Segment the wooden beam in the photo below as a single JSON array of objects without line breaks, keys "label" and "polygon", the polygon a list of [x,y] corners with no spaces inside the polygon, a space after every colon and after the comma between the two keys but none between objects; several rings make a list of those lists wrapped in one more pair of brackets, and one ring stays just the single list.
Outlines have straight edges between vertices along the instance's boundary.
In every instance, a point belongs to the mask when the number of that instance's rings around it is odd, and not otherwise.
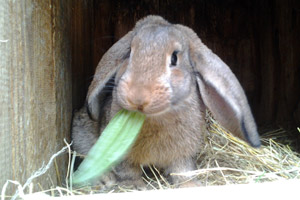
[{"label": "wooden beam", "polygon": [[[60,149],[63,145],[63,138],[68,138],[71,116],[71,66],[69,34],[70,16],[70,1],[43,1],[33,0],[19,1],[1,0],[0,5],[0,99],[0,169],[0,189],[7,179],[16,180],[22,184],[36,171],[49,160],[50,156]],[[43,188],[47,188],[58,183],[54,165],[47,175],[37,180]],[[57,161],[62,170],[60,174],[64,175],[65,163],[61,158]]]}]

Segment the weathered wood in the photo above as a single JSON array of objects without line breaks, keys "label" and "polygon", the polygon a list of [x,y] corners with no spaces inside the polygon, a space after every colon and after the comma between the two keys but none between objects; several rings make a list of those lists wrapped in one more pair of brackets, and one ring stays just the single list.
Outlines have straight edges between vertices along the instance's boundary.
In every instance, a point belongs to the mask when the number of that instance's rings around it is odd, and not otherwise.
[{"label": "weathered wood", "polygon": [[[0,82],[0,111],[0,189],[7,179],[18,181],[22,184],[36,171],[56,152],[63,146],[63,138],[67,138],[69,133],[71,113],[71,87],[70,26],[70,1],[40,1],[34,0],[18,1],[0,0]],[[36,180],[45,189],[57,184],[57,178],[54,166],[44,176]],[[58,163],[63,178],[66,170],[64,159],[59,158]],[[39,189],[36,183],[33,189]]]}]

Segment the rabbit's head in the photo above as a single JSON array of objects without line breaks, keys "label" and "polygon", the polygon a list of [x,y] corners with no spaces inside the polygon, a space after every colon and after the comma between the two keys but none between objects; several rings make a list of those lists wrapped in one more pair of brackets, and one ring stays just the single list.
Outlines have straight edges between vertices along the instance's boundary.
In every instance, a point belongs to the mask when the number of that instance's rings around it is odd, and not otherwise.
[{"label": "rabbit's head", "polygon": [[[169,23],[160,17],[154,16],[149,16],[139,21],[134,29],[113,45],[103,57],[98,66],[92,83],[89,89],[87,100],[88,109],[92,118],[98,119],[101,113],[105,101],[113,93],[107,93],[106,88],[110,86],[114,87],[115,100],[118,105],[129,110],[137,110],[151,116],[159,115],[172,109],[176,109],[191,93],[192,88],[196,88],[199,95],[205,105],[212,113],[217,120],[227,129],[234,134],[245,139],[253,146],[259,146],[260,144],[256,126],[245,95],[243,90],[237,79],[226,64],[206,47],[192,30],[182,25],[174,25]],[[111,80],[115,83],[110,85]]]},{"label": "rabbit's head", "polygon": [[182,34],[181,31],[170,25],[163,25],[150,24],[142,27],[133,38],[130,47],[130,53],[127,59],[122,65],[116,76],[116,91],[117,103],[122,107],[129,110],[138,110],[148,115],[156,115],[177,107],[190,93],[192,81],[192,68],[190,67],[188,51],[188,42]]}]

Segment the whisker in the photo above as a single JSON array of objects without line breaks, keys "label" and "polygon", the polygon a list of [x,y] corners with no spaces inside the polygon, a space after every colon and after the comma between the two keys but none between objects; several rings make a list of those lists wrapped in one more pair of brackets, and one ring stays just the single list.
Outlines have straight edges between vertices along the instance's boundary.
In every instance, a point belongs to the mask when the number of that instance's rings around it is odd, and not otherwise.
[{"label": "whisker", "polygon": [[102,88],[104,89],[102,90],[112,90],[116,87],[106,86]]},{"label": "whisker", "polygon": [[107,82],[106,85],[115,85],[115,83],[113,82]]},{"label": "whisker", "polygon": [[113,81],[109,81],[105,84],[114,85],[115,85],[115,82]]},{"label": "whisker", "polygon": [[110,82],[105,83],[108,85],[115,85],[115,82],[112,81]]},{"label": "whisker", "polygon": [[104,93],[105,94],[112,93],[112,90],[108,91],[104,91],[106,90],[103,91],[103,89],[100,93],[103,94]]},{"label": "whisker", "polygon": [[104,86],[106,87],[102,87],[105,88],[114,88],[116,86],[109,85]]}]

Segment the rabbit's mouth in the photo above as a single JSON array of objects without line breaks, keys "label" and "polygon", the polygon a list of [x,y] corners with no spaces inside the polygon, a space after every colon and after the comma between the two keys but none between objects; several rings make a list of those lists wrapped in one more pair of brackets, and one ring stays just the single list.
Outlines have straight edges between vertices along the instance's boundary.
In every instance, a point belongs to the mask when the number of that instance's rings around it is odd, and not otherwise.
[{"label": "rabbit's mouth", "polygon": [[147,116],[152,117],[156,116],[161,115],[170,111],[170,103],[164,102],[165,103],[161,103],[141,104],[140,105],[129,103],[121,105],[122,108],[132,111],[137,111],[142,113],[146,115]]},{"label": "rabbit's mouth", "polygon": [[167,107],[159,109],[153,110],[146,110],[142,112],[144,114],[148,117],[155,117],[163,115],[167,113],[171,110],[169,106],[167,106]]}]

